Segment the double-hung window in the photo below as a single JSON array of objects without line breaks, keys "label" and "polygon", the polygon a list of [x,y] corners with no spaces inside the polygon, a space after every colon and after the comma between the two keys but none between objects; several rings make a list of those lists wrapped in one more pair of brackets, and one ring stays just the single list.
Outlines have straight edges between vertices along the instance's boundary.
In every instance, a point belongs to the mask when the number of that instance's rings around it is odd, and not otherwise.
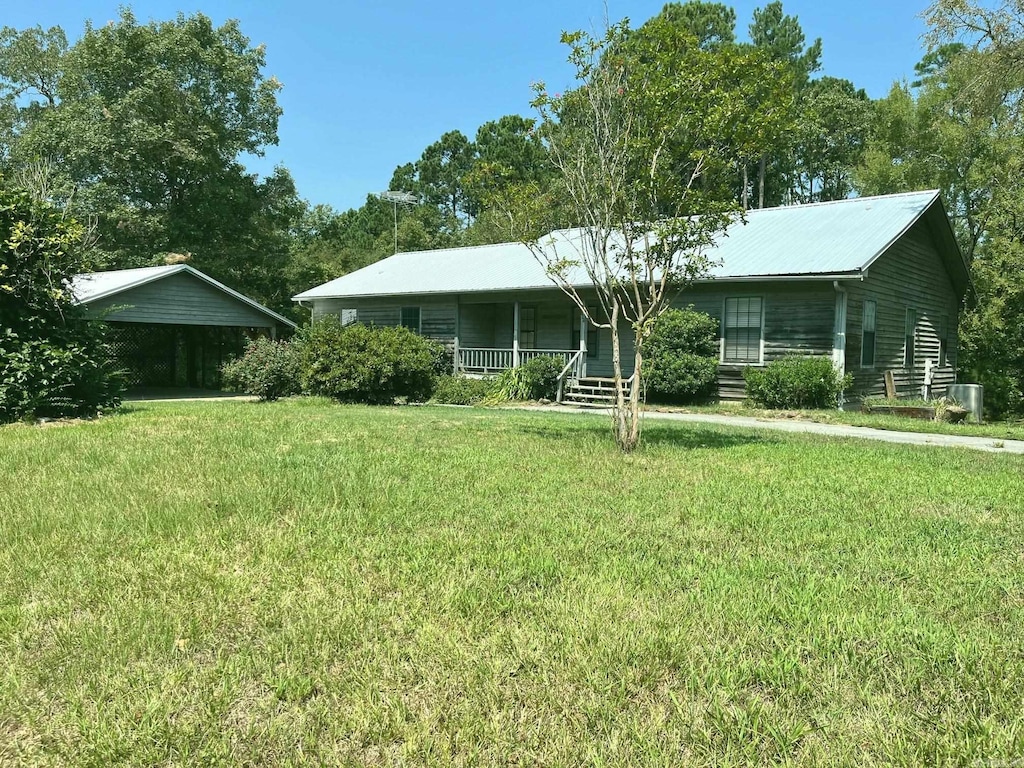
[{"label": "double-hung window", "polygon": [[906,311],[905,328],[904,369],[913,369],[915,365],[917,317],[917,310],[909,308]]},{"label": "double-hung window", "polygon": [[723,348],[722,361],[728,363],[760,363],[761,357],[763,322],[763,300],[759,297],[726,298],[723,326]]},{"label": "double-hung window", "polygon": [[417,306],[413,307],[401,307],[400,325],[413,331],[418,334],[421,332],[421,308]]},{"label": "double-hung window", "polygon": [[536,307],[527,307],[525,306],[520,308],[519,346],[523,349],[531,350],[536,348],[536,319],[537,312]]},{"label": "double-hung window", "polygon": [[863,304],[861,360],[861,366],[865,368],[874,367],[876,351],[876,326],[877,304],[874,300],[865,300]]},{"label": "double-hung window", "polygon": [[939,347],[939,354],[938,367],[946,367],[948,363],[948,321],[947,317],[943,315],[939,320],[937,331]]}]

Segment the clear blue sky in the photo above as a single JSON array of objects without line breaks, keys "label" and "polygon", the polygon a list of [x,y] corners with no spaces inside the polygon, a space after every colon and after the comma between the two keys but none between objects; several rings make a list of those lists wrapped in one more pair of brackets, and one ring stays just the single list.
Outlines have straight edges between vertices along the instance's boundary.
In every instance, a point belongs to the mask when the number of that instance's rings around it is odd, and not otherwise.
[{"label": "clear blue sky", "polygon": [[[543,79],[555,91],[571,85],[571,73],[558,37],[563,29],[601,29],[606,9],[612,21],[628,16],[635,27],[659,11],[664,0],[591,0],[435,1],[275,0],[145,0],[130,4],[141,22],[201,11],[218,23],[236,17],[252,42],[267,44],[267,75],[275,75],[285,85],[278,98],[284,111],[279,128],[279,145],[248,164],[255,172],[266,173],[280,162],[292,172],[301,195],[314,203],[328,203],[340,209],[361,205],[367,193],[385,190],[395,166],[418,158],[423,149],[447,130],[460,129],[471,138],[480,124],[508,113],[530,114],[530,82]],[[798,16],[808,39],[823,38],[823,74],[848,78],[876,98],[885,94],[894,80],[910,77],[921,55],[924,26],[918,16],[929,0],[865,0],[844,4],[833,0],[783,0],[786,12]],[[86,18],[99,25],[117,17],[120,0],[7,0],[0,23],[16,27],[61,25],[72,39],[80,36]],[[765,5],[767,0],[734,1],[740,35],[744,35],[754,8]]]}]

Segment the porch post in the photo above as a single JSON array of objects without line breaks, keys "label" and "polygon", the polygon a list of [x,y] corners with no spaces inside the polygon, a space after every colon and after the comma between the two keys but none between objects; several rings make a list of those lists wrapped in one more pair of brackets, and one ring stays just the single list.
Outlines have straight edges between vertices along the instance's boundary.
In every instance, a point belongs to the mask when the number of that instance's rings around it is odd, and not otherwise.
[{"label": "porch post", "polygon": [[270,338],[272,341],[276,341],[277,337],[277,330],[276,325],[270,327]]},{"label": "porch post", "polygon": [[520,356],[519,346],[520,330],[520,304],[518,300],[514,304],[513,329],[513,367],[518,369]]},{"label": "porch post", "polygon": [[585,377],[587,373],[586,367],[587,365],[587,333],[589,324],[585,313],[580,311],[580,351],[582,352],[580,366],[581,375]]},{"label": "porch post", "polygon": [[456,335],[453,340],[453,374],[457,375],[460,371],[460,362],[459,339]]}]

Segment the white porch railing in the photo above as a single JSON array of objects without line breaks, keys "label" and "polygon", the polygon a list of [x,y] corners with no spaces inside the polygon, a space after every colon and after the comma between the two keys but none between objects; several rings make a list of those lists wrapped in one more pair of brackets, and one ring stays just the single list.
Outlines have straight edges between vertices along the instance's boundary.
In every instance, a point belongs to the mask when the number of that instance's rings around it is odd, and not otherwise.
[{"label": "white porch railing", "polygon": [[454,351],[454,364],[457,372],[480,374],[492,374],[521,365],[534,358],[548,356],[558,359],[569,369],[567,373],[569,378],[580,378],[586,375],[586,355],[577,350],[532,349],[482,348],[467,348],[456,344]]},{"label": "white porch railing", "polygon": [[468,348],[457,346],[455,350],[455,368],[457,372],[465,372],[481,374],[496,373],[514,367],[514,353],[513,349],[491,348]]}]

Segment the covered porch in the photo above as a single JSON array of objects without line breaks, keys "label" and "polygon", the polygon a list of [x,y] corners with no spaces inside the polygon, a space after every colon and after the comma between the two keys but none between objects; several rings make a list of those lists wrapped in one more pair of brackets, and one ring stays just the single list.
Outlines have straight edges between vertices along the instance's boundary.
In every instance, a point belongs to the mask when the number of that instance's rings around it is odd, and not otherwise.
[{"label": "covered porch", "polygon": [[588,376],[588,358],[592,359],[599,350],[597,329],[591,327],[585,315],[565,299],[557,301],[474,303],[465,303],[458,306],[456,332],[453,341],[453,360],[456,373],[475,375],[489,375],[520,366],[533,359],[546,356],[558,359],[563,365],[563,379],[576,380]]}]

